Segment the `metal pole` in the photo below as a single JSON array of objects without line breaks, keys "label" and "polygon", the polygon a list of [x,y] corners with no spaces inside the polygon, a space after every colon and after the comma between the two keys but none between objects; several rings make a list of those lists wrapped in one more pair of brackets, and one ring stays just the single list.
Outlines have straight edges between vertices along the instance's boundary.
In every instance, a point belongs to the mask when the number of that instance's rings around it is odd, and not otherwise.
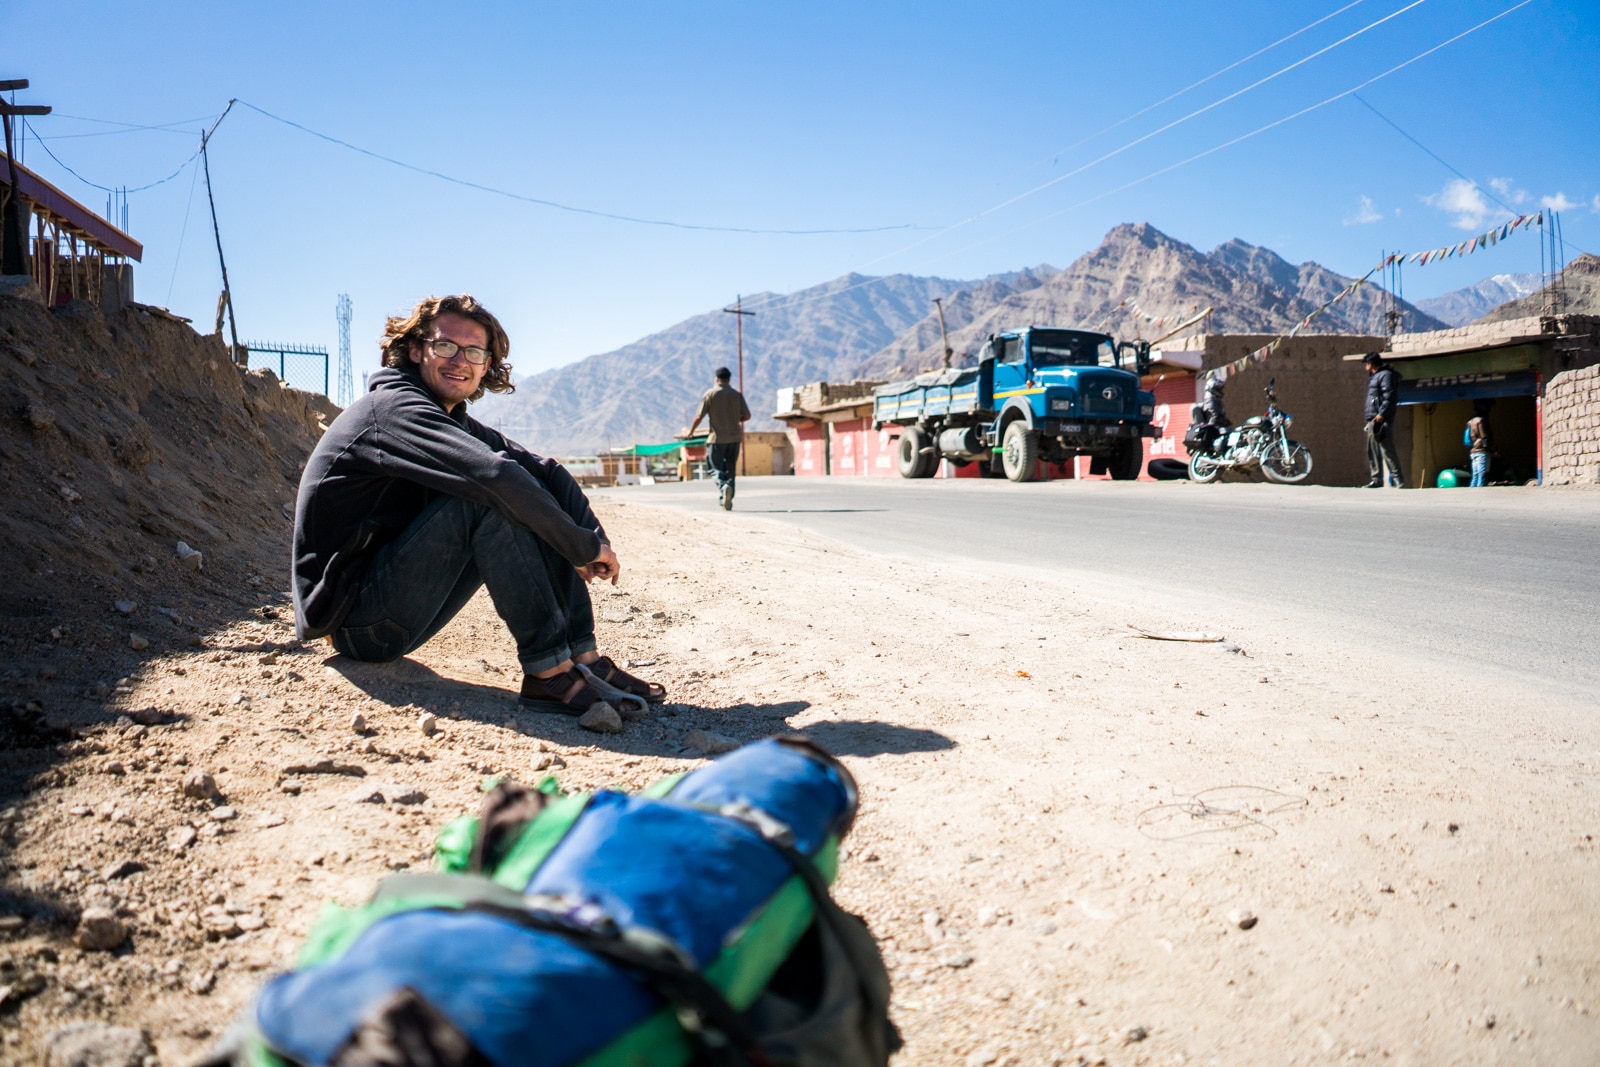
[{"label": "metal pole", "polygon": [[209,130],[203,133],[200,147],[210,209],[223,284],[223,297],[228,312],[233,362],[247,365],[248,355],[244,355],[242,360],[237,334],[236,321],[231,296],[231,291],[220,239],[220,234],[209,172],[208,151],[209,138],[231,110],[234,101],[230,99],[227,106]]},{"label": "metal pole", "polygon": [[[28,274],[24,245],[25,227],[21,210],[20,189],[13,142],[12,116],[41,116],[50,114],[52,109],[43,105],[17,105],[0,99],[0,116],[3,120],[10,193],[0,230],[0,273],[8,275]],[[29,88],[28,79],[0,80],[0,91],[12,91]]]},{"label": "metal pole", "polygon": [[953,351],[949,344],[942,304],[942,298],[934,298],[933,301],[937,306],[943,349],[943,368],[950,369]]},{"label": "metal pole", "polygon": [[[735,308],[724,308],[723,312],[734,314],[736,318],[736,350],[737,356],[738,390],[742,396],[744,391],[743,374],[742,339],[742,319],[746,316],[754,316],[756,312],[746,312],[742,310],[742,295],[737,295]],[[740,449],[739,474],[745,473],[745,449]]]}]

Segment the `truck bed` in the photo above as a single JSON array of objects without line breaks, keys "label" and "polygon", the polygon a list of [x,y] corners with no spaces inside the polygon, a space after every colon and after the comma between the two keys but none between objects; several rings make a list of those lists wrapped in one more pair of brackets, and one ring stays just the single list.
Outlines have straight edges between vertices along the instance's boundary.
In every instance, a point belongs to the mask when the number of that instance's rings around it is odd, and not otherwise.
[{"label": "truck bed", "polygon": [[927,372],[909,380],[890,383],[874,388],[874,419],[876,423],[895,422],[913,422],[926,417],[974,411],[977,405],[979,369],[974,367]]}]

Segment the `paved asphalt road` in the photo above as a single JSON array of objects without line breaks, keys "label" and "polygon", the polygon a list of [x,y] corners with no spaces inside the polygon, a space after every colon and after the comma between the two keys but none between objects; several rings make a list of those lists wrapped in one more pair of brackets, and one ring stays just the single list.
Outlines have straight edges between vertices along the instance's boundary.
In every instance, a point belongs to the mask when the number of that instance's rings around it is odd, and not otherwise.
[{"label": "paved asphalt road", "polygon": [[[801,527],[862,549],[916,559],[1032,564],[1067,577],[1089,575],[1098,586],[1125,581],[1178,594],[1196,606],[1218,603],[1301,624],[1339,628],[1356,648],[1369,642],[1404,653],[1456,659],[1464,672],[1485,669],[1519,678],[1533,689],[1600,703],[1600,492],[1529,489],[1399,491],[1237,484],[1058,482],[1019,486],[1000,481],[905,481],[893,479],[745,478],[739,482],[736,510]],[[607,490],[614,498],[718,515],[712,486],[704,482]]]}]

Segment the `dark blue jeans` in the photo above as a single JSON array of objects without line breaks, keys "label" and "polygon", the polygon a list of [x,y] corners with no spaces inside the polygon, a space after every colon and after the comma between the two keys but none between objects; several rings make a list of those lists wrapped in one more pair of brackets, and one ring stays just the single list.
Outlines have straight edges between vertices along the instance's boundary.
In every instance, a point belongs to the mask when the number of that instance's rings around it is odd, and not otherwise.
[{"label": "dark blue jeans", "polygon": [[536,535],[491,509],[446,496],[429,505],[406,529],[373,557],[354,605],[332,638],[337,651],[362,661],[387,662],[401,657],[426,643],[460,611],[481,586],[486,585],[496,609],[517,642],[518,657],[525,672],[533,674],[595,648],[593,610],[585,583],[575,568]]},{"label": "dark blue jeans", "polygon": [[715,483],[719,489],[727,485],[733,485],[735,480],[738,456],[741,442],[737,441],[726,444],[709,444],[707,450],[707,458],[713,472]]}]

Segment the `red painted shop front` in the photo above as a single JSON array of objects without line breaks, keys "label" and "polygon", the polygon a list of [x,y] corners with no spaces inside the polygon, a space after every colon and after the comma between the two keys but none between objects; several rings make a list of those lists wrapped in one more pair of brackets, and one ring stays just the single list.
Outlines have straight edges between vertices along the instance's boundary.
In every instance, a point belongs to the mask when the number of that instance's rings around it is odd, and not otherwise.
[{"label": "red painted shop front", "polygon": [[898,476],[894,453],[899,439],[887,429],[873,430],[870,417],[831,423],[830,463],[831,473],[837,476]]}]

